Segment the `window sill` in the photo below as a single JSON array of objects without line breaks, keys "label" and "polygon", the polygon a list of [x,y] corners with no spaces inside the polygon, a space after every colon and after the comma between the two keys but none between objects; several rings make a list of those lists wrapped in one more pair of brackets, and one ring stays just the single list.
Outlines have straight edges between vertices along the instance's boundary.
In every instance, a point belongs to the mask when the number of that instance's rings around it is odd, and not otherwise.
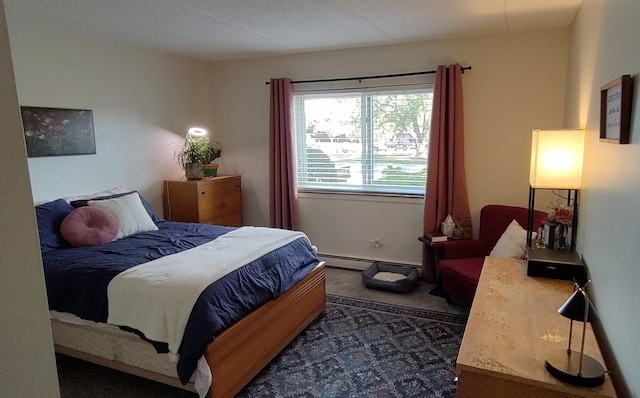
[{"label": "window sill", "polygon": [[387,198],[399,198],[413,200],[418,200],[422,201],[424,198],[424,194],[411,194],[375,192],[350,191],[340,190],[330,190],[324,189],[320,190],[308,189],[299,189],[299,197],[304,198],[322,197],[327,198],[328,196],[341,197],[356,199],[369,200],[375,198],[383,200]]}]

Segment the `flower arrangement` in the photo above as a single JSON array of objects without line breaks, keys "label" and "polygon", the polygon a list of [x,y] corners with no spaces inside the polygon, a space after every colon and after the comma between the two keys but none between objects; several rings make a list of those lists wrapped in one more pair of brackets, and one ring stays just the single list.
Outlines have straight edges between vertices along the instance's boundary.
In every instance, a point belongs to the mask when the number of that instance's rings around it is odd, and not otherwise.
[{"label": "flower arrangement", "polygon": [[564,224],[570,224],[572,220],[573,216],[573,209],[565,205],[555,206],[549,211],[548,216],[549,221]]},{"label": "flower arrangement", "polygon": [[567,243],[571,238],[573,219],[573,208],[567,205],[558,205],[557,200],[551,203],[551,207],[548,213],[547,218],[539,230],[536,245],[538,247],[552,248],[564,250],[567,249]]}]

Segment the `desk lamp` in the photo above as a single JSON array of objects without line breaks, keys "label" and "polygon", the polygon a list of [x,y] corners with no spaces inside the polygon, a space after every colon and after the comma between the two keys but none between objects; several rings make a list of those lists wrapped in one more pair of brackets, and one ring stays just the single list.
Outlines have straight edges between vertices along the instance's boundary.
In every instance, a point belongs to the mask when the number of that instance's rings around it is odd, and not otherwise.
[{"label": "desk lamp", "polygon": [[[549,351],[545,359],[545,367],[550,374],[562,381],[574,385],[588,387],[593,387],[603,384],[605,379],[603,366],[595,359],[585,354],[584,353],[585,335],[587,322],[591,322],[596,320],[597,316],[593,307],[583,286],[579,286],[576,282],[574,292],[566,302],[558,309],[558,313],[571,320],[570,326],[568,348]],[[574,320],[583,322],[582,333],[581,347],[579,352],[571,350],[571,345]]]}]

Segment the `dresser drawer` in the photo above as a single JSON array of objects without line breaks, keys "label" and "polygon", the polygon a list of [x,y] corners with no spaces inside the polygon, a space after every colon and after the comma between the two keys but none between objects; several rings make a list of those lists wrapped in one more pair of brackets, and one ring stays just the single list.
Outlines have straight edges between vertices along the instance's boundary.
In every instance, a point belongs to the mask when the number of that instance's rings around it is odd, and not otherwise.
[{"label": "dresser drawer", "polygon": [[240,177],[236,178],[231,178],[215,183],[204,182],[198,185],[198,204],[199,222],[211,224],[238,226],[242,224],[241,188]]},{"label": "dresser drawer", "polygon": [[164,190],[165,218],[172,221],[195,222],[231,226],[242,226],[242,205],[241,182],[240,176],[219,176],[221,177],[205,178],[200,180],[164,181]]}]

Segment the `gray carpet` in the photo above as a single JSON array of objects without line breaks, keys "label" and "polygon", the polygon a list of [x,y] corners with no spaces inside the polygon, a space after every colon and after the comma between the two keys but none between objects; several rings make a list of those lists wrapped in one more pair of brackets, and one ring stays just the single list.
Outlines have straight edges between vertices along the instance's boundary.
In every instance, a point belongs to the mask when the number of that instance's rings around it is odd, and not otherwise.
[{"label": "gray carpet", "polygon": [[425,282],[419,278],[416,285],[409,293],[393,293],[384,291],[369,289],[362,285],[360,271],[331,267],[326,267],[326,289],[328,294],[402,306],[407,307],[418,308],[432,311],[464,315],[468,315],[470,307],[455,304],[451,305],[446,303],[445,298],[429,295],[429,291],[436,287],[436,284]]},{"label": "gray carpet", "polygon": [[[434,286],[428,284],[420,285],[408,295],[374,291],[362,287],[358,271],[327,268],[327,291],[329,295],[327,311],[316,321],[240,393],[243,397],[266,396],[292,397],[297,396],[380,396],[453,397],[455,389],[453,384],[455,361],[468,309],[444,304],[444,300],[426,293]],[[150,397],[197,397],[195,394],[57,354],[58,370],[62,397],[110,397],[127,398]],[[381,333],[383,344],[377,346],[374,341],[366,341],[366,327],[372,333]],[[318,365],[327,366],[327,372],[317,373],[312,384],[310,374]],[[334,354],[321,353],[328,360],[313,358],[319,346]],[[349,362],[363,357],[373,366],[367,367]],[[301,350],[305,342],[316,344],[316,351]],[[347,350],[339,346],[343,340],[355,343]],[[299,366],[292,368],[286,365],[295,357]],[[317,340],[331,331],[337,332],[323,340]],[[372,377],[372,381],[365,380],[361,375]],[[359,327],[353,328],[359,322],[365,322]],[[407,353],[406,346],[412,346]],[[423,353],[419,347],[426,347]],[[339,356],[351,352],[345,357]]]}]

